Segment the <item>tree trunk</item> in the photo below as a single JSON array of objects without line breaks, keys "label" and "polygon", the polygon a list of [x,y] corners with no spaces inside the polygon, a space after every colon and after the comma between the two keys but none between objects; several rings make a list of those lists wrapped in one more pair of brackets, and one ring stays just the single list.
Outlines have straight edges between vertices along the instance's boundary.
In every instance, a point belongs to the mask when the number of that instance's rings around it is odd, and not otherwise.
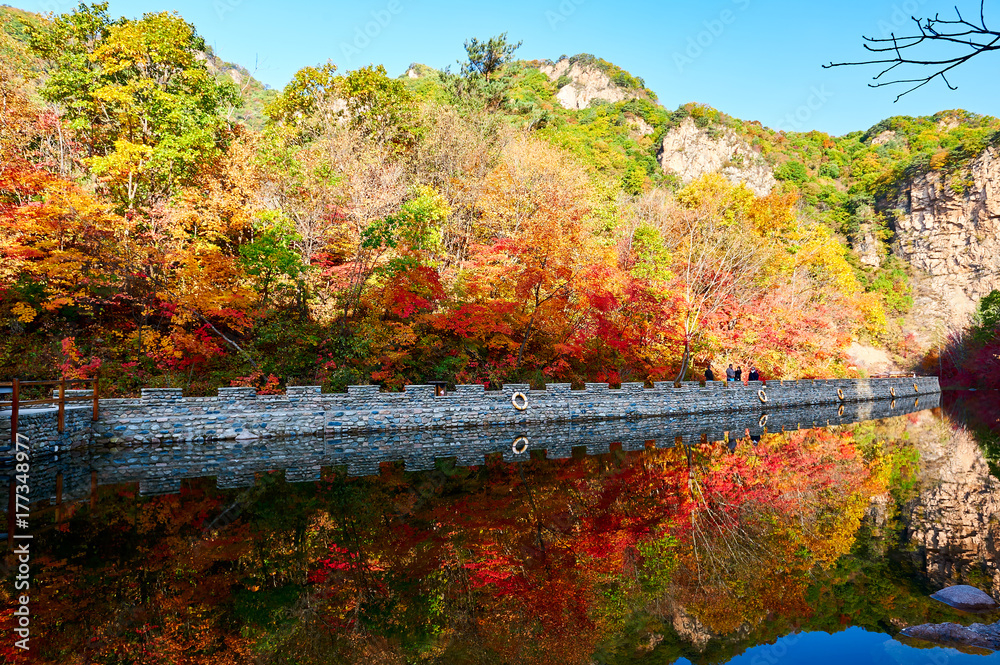
[{"label": "tree trunk", "polygon": [[690,354],[690,335],[685,335],[684,351],[681,368],[675,380],[675,383],[679,383],[684,380],[689,366]]},{"label": "tree trunk", "polygon": [[520,367],[526,346],[533,327],[533,323],[538,310],[537,305],[531,316],[521,345],[518,354],[515,369]]}]

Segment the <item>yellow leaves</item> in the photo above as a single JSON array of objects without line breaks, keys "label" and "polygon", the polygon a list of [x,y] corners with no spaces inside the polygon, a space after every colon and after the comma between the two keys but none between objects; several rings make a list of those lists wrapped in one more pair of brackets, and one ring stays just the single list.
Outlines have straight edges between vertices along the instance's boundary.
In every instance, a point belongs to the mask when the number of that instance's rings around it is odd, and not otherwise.
[{"label": "yellow leaves", "polygon": [[95,156],[87,160],[92,170],[97,174],[113,181],[120,181],[114,184],[124,184],[133,189],[133,180],[145,169],[153,154],[153,148],[146,145],[131,142],[125,139],[117,139],[115,143],[115,151],[105,156]]},{"label": "yellow leaves", "polygon": [[12,312],[20,323],[29,323],[34,320],[37,314],[37,311],[26,303],[18,302],[12,308]]},{"label": "yellow leaves", "polygon": [[56,311],[62,307],[74,305],[75,300],[71,297],[56,297],[44,304],[43,307],[46,311]]},{"label": "yellow leaves", "polygon": [[725,200],[734,188],[725,177],[718,173],[710,173],[696,179],[678,192],[675,199],[683,206],[689,209],[694,209],[712,203],[718,204]]},{"label": "yellow leaves", "polygon": [[250,291],[242,283],[242,273],[235,259],[214,246],[206,244],[199,244],[183,248],[168,258],[175,266],[170,291],[161,295],[165,300],[182,305],[175,317],[188,318],[194,315],[184,310],[191,310],[201,313],[233,308],[240,309],[247,307],[252,297]]},{"label": "yellow leaves", "polygon": [[174,240],[182,242],[192,238],[201,238],[220,245],[240,242],[249,236],[254,221],[264,206],[260,196],[264,181],[262,169],[257,162],[258,142],[251,136],[241,136],[229,145],[225,154],[202,172],[196,183],[181,189],[173,199],[168,209],[169,234]]},{"label": "yellow leaves", "polygon": [[756,198],[751,202],[747,211],[747,215],[755,232],[763,236],[774,234],[783,234],[793,229],[797,222],[795,206],[798,197],[797,193],[780,194],[773,192],[767,196]]},{"label": "yellow leaves", "polygon": [[846,294],[856,293],[860,288],[851,265],[846,261],[846,248],[838,241],[829,228],[816,224],[809,224],[799,228],[796,239],[799,240],[794,262],[795,267],[806,267],[812,270],[818,279],[833,286],[840,292]]},{"label": "yellow leaves", "polygon": [[949,150],[942,150],[933,154],[930,159],[929,166],[931,170],[941,170],[947,162],[949,154]]},{"label": "yellow leaves", "polygon": [[[580,217],[589,202],[588,182],[582,170],[560,151],[540,142],[524,139],[511,142],[505,147],[500,164],[487,176],[484,193],[476,203],[487,224],[488,235],[511,236],[521,231],[521,225],[527,223],[538,213],[558,212],[568,216]],[[554,204],[562,206],[557,211],[550,208]]]},{"label": "yellow leaves", "polygon": [[863,328],[869,333],[874,336],[882,335],[885,331],[888,323],[887,317],[882,300],[877,293],[868,292],[859,294],[857,298],[857,306],[861,313]]},{"label": "yellow leaves", "polygon": [[191,67],[195,59],[193,51],[187,47],[194,36],[194,29],[175,13],[161,12],[154,14],[147,14],[142,19],[111,26],[106,39],[89,57],[93,62],[98,63],[109,75],[134,68],[143,70],[154,69],[143,73],[155,78],[161,68],[170,69]]}]

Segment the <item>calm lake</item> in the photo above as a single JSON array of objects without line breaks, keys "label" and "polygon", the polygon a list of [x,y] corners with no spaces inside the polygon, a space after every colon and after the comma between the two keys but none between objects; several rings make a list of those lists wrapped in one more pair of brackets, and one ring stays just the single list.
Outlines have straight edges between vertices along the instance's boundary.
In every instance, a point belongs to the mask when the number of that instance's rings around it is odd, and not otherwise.
[{"label": "calm lake", "polygon": [[[786,663],[999,663],[1000,656],[962,652],[896,639],[901,628],[918,623],[996,621],[999,616],[966,615],[927,597],[947,584],[966,583],[1000,595],[1000,396],[963,391],[919,401],[793,411],[573,425],[531,431],[481,430],[220,444],[203,443],[123,449],[99,447],[31,461],[31,652],[13,650],[11,609],[1,614],[7,662],[96,663],[736,663],[751,665]],[[13,568],[7,568],[4,607],[14,607]],[[9,462],[0,472],[8,483],[15,471]]]}]

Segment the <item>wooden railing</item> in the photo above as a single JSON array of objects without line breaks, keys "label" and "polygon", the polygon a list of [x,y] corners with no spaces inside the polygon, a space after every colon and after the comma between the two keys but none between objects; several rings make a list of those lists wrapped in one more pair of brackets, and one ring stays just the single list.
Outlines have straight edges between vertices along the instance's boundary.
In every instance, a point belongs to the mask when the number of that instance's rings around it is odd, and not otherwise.
[{"label": "wooden railing", "polygon": [[[16,379],[8,383],[0,383],[0,394],[11,394],[11,438],[12,446],[16,446],[19,410],[26,406],[56,406],[58,410],[57,426],[59,434],[65,430],[65,412],[67,403],[86,401],[92,402],[92,420],[97,422],[99,415],[99,378],[92,379],[65,379],[57,381],[24,381]],[[23,388],[32,386],[53,387],[58,389],[55,397],[25,400],[21,398]],[[67,386],[76,385],[91,386],[92,394],[83,396],[66,397]],[[6,406],[6,401],[0,401],[0,406]]]}]

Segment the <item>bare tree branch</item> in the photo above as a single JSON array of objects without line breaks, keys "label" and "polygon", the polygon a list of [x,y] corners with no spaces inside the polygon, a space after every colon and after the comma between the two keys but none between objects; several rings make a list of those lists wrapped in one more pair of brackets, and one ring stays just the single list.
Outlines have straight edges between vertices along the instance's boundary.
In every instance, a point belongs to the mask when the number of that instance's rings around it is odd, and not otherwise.
[{"label": "bare tree branch", "polygon": [[[984,6],[986,0],[981,0],[979,24],[965,20],[956,5],[955,9],[956,19],[944,19],[937,14],[932,18],[919,19],[911,16],[916,26],[914,34],[898,37],[893,32],[887,38],[864,37],[864,48],[877,56],[866,61],[828,63],[824,68],[844,66],[886,65],[873,79],[877,83],[869,83],[869,87],[876,88],[897,85],[910,86],[896,96],[895,101],[939,78],[952,90],[958,89],[948,81],[947,75],[953,70],[981,53],[1000,50],[1000,31],[990,29],[986,24]],[[882,76],[902,65],[909,65],[921,68],[930,68],[927,75],[881,81]],[[961,52],[934,55],[934,51],[927,50],[942,45],[957,47]]]}]

